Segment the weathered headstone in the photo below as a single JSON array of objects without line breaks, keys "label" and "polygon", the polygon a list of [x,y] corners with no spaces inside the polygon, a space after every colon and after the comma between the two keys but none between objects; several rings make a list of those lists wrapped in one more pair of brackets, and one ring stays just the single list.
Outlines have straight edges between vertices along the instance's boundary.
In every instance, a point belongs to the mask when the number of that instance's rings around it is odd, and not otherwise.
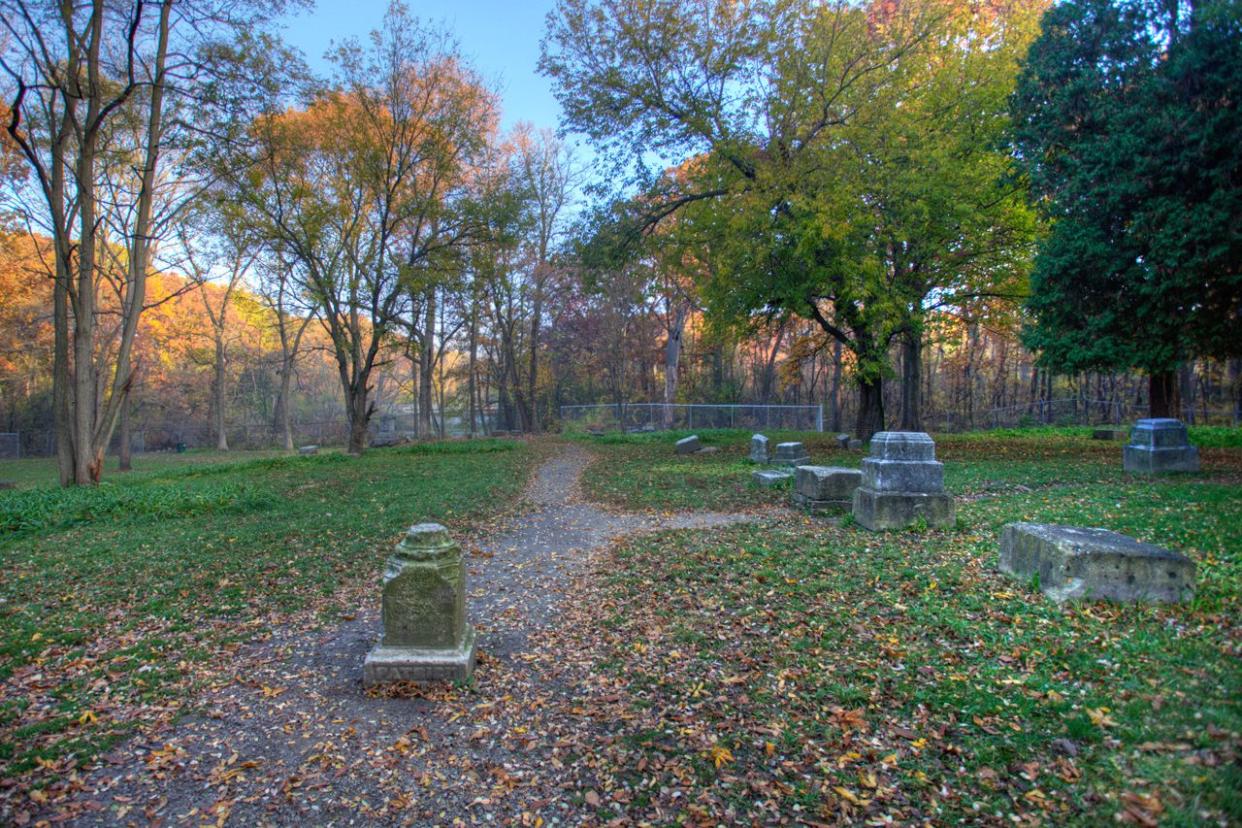
[{"label": "weathered headstone", "polygon": [[857,469],[803,465],[796,468],[795,473],[794,489],[791,496],[794,503],[814,514],[849,508],[855,491],[862,482],[862,472]]},{"label": "weathered headstone", "polygon": [[312,456],[317,454],[319,449],[318,445],[306,445],[298,448],[299,454],[305,456]]},{"label": "weathered headstone", "polygon": [[465,622],[465,571],[460,548],[449,536],[445,527],[434,523],[413,525],[388,559],[383,580],[382,616],[383,634],[379,644],[367,655],[363,669],[363,686],[398,681],[465,680],[472,674],[475,660],[474,630]]},{"label": "weathered headstone", "polygon": [[782,485],[791,480],[794,476],[793,472],[785,470],[771,469],[752,471],[752,481],[758,485],[765,488],[770,488]]},{"label": "weathered headstone", "polygon": [[1094,430],[1091,437],[1095,440],[1110,441],[1124,439],[1126,435],[1125,429],[1109,428],[1099,428]]},{"label": "weathered headstone", "polygon": [[809,463],[811,459],[802,442],[787,442],[777,444],[775,452],[772,456],[771,462],[776,465],[791,466],[795,467]]},{"label": "weathered headstone", "polygon": [[1125,471],[1141,473],[1199,472],[1199,459],[1198,448],[1189,444],[1186,427],[1177,418],[1139,419],[1131,432],[1130,441],[1123,449],[1123,464]]},{"label": "weathered headstone", "polygon": [[769,439],[765,436],[761,434],[754,434],[751,439],[751,445],[749,458],[753,463],[765,464],[769,463],[771,458],[770,443]]},{"label": "weathered headstone", "polygon": [[1121,602],[1149,601],[1178,602],[1194,597],[1195,564],[1184,555],[1102,528],[1082,528],[1047,524],[1017,523],[1005,526],[1001,536],[999,569],[1003,572],[1022,581],[1037,577],[1040,589],[1055,601],[1104,599]]},{"label": "weathered headstone", "polygon": [[700,440],[697,435],[691,435],[677,441],[676,446],[676,454],[681,455],[691,454],[697,452],[702,448]]},{"label": "weathered headstone", "polygon": [[851,438],[849,434],[838,434],[835,438],[840,449],[848,449],[851,441]]},{"label": "weathered headstone", "polygon": [[943,490],[943,465],[935,460],[935,446],[929,435],[921,432],[879,432],[871,437],[871,455],[862,461],[862,483],[854,493],[853,516],[859,524],[872,531],[907,527],[922,518],[929,526],[940,527],[954,524],[955,514],[952,497]]}]

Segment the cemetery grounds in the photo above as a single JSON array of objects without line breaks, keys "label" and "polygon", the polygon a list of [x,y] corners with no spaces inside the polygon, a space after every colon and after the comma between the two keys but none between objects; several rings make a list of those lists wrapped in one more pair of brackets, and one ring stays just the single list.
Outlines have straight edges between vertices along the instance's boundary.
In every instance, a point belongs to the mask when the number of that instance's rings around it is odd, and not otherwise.
[{"label": "cemetery grounds", "polygon": [[[1084,429],[1035,429],[939,437],[936,445],[958,513],[956,528],[870,533],[843,519],[816,520],[785,507],[787,492],[751,486],[747,432],[699,432],[716,453],[674,456],[675,433],[438,443],[374,450],[363,456],[141,456],[129,475],[111,474],[99,489],[56,490],[46,462],[0,463],[0,478],[20,483],[0,499],[0,822],[20,824],[63,818],[83,824],[474,823],[750,824],[1237,824],[1242,821],[1242,436],[1237,429],[1190,429],[1202,453],[1202,473],[1145,480],[1122,472],[1119,443],[1093,441]],[[506,624],[473,612],[483,653],[474,679],[460,686],[399,687],[365,696],[357,682],[374,625],[382,560],[405,526],[424,519],[445,523],[464,544],[471,576],[496,585],[492,569],[523,553],[487,539],[518,537],[532,507],[527,482],[539,468],[565,454],[586,457],[580,499],[640,531],[580,552],[562,576],[516,577],[503,601],[480,604],[512,621],[526,604],[547,606],[549,620],[505,639]],[[998,530],[1014,520],[1102,526],[1186,553],[1198,564],[1197,596],[1181,606],[1053,605],[1032,585],[996,573]],[[864,455],[839,449],[829,435],[773,433],[772,439],[803,439],[816,464],[856,466]],[[316,655],[338,659],[332,709],[302,690],[326,673]],[[740,516],[707,528],[661,529],[677,514],[706,511]],[[395,733],[371,719],[399,719]]]}]

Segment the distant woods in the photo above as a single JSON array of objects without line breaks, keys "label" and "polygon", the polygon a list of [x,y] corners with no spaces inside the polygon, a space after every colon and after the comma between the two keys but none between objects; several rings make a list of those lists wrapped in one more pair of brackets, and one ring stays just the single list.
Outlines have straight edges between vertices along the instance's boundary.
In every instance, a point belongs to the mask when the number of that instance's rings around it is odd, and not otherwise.
[{"label": "distant woods", "polygon": [[1242,394],[1238,107],[1242,36],[1238,0],[1175,4],[1143,0],[973,4],[949,0],[862,3],[560,0],[550,16],[539,67],[562,104],[565,131],[586,138],[592,152],[575,156],[568,140],[525,124],[502,132],[499,95],[448,34],[393,5],[370,37],[338,46],[320,78],[274,36],[273,18],[298,4],[86,2],[59,7],[4,1],[4,139],[0,161],[6,223],[0,261],[0,431],[48,431],[64,484],[97,482],[109,445],[125,454],[140,434],[220,448],[332,440],[363,452],[382,421],[416,437],[556,428],[561,404],[647,402],[823,403],[827,426],[865,437],[882,428],[935,429],[1155,413],[1236,417]]}]

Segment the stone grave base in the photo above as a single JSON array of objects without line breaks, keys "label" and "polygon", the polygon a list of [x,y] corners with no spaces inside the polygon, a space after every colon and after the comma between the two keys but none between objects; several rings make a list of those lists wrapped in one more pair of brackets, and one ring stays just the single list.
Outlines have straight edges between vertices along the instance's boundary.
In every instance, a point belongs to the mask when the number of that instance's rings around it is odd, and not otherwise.
[{"label": "stone grave base", "polygon": [[1048,524],[1017,523],[1005,526],[1001,537],[999,570],[1022,581],[1038,576],[1040,589],[1056,602],[1079,599],[1104,599],[1121,602],[1149,601],[1178,602],[1194,597],[1195,564],[1184,555],[1101,528],[1081,528]]},{"label": "stone grave base", "polygon": [[1124,471],[1142,473],[1185,472],[1198,472],[1200,468],[1198,448],[1194,446],[1166,447],[1153,447],[1126,445],[1123,450]]},{"label": "stone grave base", "polygon": [[782,485],[793,478],[793,472],[780,470],[761,470],[752,472],[752,482],[764,488],[771,488]]},{"label": "stone grave base", "polygon": [[861,487],[855,490],[852,509],[855,520],[862,526],[873,531],[904,528],[914,524],[921,516],[930,527],[951,527],[955,521],[955,511],[952,496],[945,492],[928,493],[918,492],[883,492]]},{"label": "stone grave base", "polygon": [[813,514],[819,514],[841,511],[849,508],[852,502],[853,494],[862,481],[862,472],[857,469],[847,468],[802,465],[796,469],[794,490],[790,498],[795,505]]},{"label": "stone grave base", "polygon": [[848,499],[813,499],[794,491],[791,496],[792,503],[797,507],[813,515],[819,515],[844,512],[851,508],[852,501]]},{"label": "stone grave base", "polygon": [[363,664],[363,686],[368,688],[381,684],[404,681],[424,682],[429,681],[465,681],[472,675],[475,664],[476,652],[474,631],[468,628],[462,646],[452,650],[407,648],[378,645],[369,652]]}]

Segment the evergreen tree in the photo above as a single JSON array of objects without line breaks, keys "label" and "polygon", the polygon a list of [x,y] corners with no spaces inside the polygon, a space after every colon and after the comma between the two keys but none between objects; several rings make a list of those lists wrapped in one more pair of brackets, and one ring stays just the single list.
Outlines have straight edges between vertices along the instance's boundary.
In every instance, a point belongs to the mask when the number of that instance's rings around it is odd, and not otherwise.
[{"label": "evergreen tree", "polygon": [[1182,3],[1165,0],[1074,0],[1047,11],[1040,36],[1031,49],[1012,102],[1018,163],[1030,179],[1032,197],[1053,225],[1036,259],[1028,308],[1033,318],[1023,338],[1049,368],[1066,371],[1139,368],[1151,376],[1150,408],[1152,416],[1177,416],[1175,369],[1194,356],[1227,357],[1242,354],[1242,273],[1242,119],[1238,107],[1242,83],[1242,3],[1236,0]]}]

